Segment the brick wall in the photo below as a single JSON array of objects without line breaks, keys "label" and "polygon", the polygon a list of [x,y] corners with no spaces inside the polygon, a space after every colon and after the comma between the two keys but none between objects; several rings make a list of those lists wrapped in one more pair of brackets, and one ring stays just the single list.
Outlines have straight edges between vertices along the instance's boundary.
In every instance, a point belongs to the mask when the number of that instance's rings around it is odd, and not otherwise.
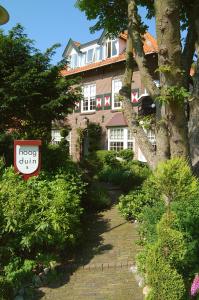
[{"label": "brick wall", "polygon": [[[93,112],[85,112],[81,113],[74,112],[68,116],[68,122],[72,129],[71,134],[71,154],[74,160],[79,160],[79,150],[77,146],[77,140],[78,136],[77,132],[77,128],[86,128],[87,124],[86,123],[88,119],[89,122],[100,123],[103,132],[102,137],[101,145],[101,149],[108,149],[107,136],[107,128],[106,126],[110,120],[118,110],[108,109],[110,110],[101,110]],[[82,74],[82,84],[96,84],[96,95],[100,95],[112,92],[112,80],[116,78],[122,78],[125,68],[124,62],[117,64],[100,68],[86,72]],[[138,70],[133,73],[132,84],[132,88],[139,88],[140,94],[144,93],[144,88],[141,82],[140,74]],[[138,148],[135,144],[135,157],[138,158]],[[150,60],[151,67],[153,66],[152,61],[154,60]],[[152,68],[154,72],[154,67]]]}]

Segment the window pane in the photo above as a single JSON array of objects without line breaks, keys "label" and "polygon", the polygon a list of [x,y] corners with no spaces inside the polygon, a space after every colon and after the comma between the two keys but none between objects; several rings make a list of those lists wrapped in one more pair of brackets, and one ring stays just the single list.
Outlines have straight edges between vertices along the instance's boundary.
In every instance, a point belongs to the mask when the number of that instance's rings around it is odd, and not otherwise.
[{"label": "window pane", "polygon": [[120,108],[121,106],[121,101],[119,99],[119,92],[122,86],[122,81],[120,79],[116,79],[115,81],[114,79],[113,86],[113,90],[114,104],[114,108]]},{"label": "window pane", "polygon": [[128,140],[134,140],[134,138],[132,133],[128,128]]},{"label": "window pane", "polygon": [[89,101],[88,103],[88,98],[84,98],[83,103],[83,111],[87,111],[88,109],[88,105]]},{"label": "window pane", "polygon": [[103,54],[102,56],[103,52],[103,48],[102,47],[98,47],[97,49],[96,47],[96,59],[97,61],[102,60]]},{"label": "window pane", "polygon": [[118,151],[123,150],[123,142],[110,142],[110,150]]},{"label": "window pane", "polygon": [[87,63],[89,63],[93,61],[93,53],[94,49],[89,49],[87,53]]},{"label": "window pane", "polygon": [[96,108],[96,99],[97,98],[93,97],[91,98],[90,99],[90,110],[95,110]]},{"label": "window pane", "polygon": [[124,130],[121,128],[112,128],[114,129],[110,129],[110,140],[123,140],[124,136]]},{"label": "window pane", "polygon": [[134,143],[132,142],[128,142],[127,144],[127,148],[133,150],[134,148]]},{"label": "window pane", "polygon": [[112,56],[118,55],[117,54],[117,41],[112,41]]},{"label": "window pane", "polygon": [[94,97],[96,94],[96,86],[95,85],[91,85],[90,88],[90,97]]},{"label": "window pane", "polygon": [[71,54],[71,60],[70,67],[73,68],[77,67],[78,65],[78,55],[77,54],[73,54],[72,56]]}]

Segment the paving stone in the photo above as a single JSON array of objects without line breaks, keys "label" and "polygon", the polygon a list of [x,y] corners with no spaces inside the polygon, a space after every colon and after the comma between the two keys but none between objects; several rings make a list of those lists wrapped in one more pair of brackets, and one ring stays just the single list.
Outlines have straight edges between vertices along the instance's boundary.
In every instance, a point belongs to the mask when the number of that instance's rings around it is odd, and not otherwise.
[{"label": "paving stone", "polygon": [[[121,217],[115,204],[109,209],[93,216],[88,217],[87,226],[87,241],[81,251],[68,269],[75,270],[64,278],[69,278],[68,282],[56,288],[45,287],[40,289],[43,295],[40,299],[47,300],[143,300],[142,290],[138,286],[133,275],[130,271],[130,267],[133,265],[138,248],[136,244],[137,234],[137,230],[135,224],[127,222]],[[120,195],[118,191],[112,191],[112,197]]]}]

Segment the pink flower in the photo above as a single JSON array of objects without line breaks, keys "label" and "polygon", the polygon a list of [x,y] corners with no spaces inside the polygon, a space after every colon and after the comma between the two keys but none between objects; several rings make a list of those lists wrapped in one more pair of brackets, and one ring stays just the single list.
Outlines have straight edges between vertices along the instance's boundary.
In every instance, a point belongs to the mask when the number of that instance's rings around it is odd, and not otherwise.
[{"label": "pink flower", "polygon": [[196,274],[191,287],[191,296],[195,296],[199,291],[199,275],[197,274]]}]

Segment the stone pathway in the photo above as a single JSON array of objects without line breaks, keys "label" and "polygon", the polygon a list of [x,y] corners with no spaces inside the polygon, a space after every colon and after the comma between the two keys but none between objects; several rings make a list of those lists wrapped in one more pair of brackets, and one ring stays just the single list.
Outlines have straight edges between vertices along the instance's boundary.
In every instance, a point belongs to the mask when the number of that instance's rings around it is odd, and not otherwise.
[{"label": "stone pathway", "polygon": [[[119,214],[115,203],[109,210],[93,215],[88,216],[86,224],[87,232],[84,247],[80,250],[75,259],[71,264],[67,265],[65,269],[63,281],[59,286],[53,286],[40,289],[41,294],[39,298],[45,300],[132,300],[143,300],[142,291],[138,286],[133,275],[129,270],[134,263],[137,247],[135,243],[137,236],[135,225],[127,222]],[[117,191],[110,192],[113,199],[117,197]]]}]

